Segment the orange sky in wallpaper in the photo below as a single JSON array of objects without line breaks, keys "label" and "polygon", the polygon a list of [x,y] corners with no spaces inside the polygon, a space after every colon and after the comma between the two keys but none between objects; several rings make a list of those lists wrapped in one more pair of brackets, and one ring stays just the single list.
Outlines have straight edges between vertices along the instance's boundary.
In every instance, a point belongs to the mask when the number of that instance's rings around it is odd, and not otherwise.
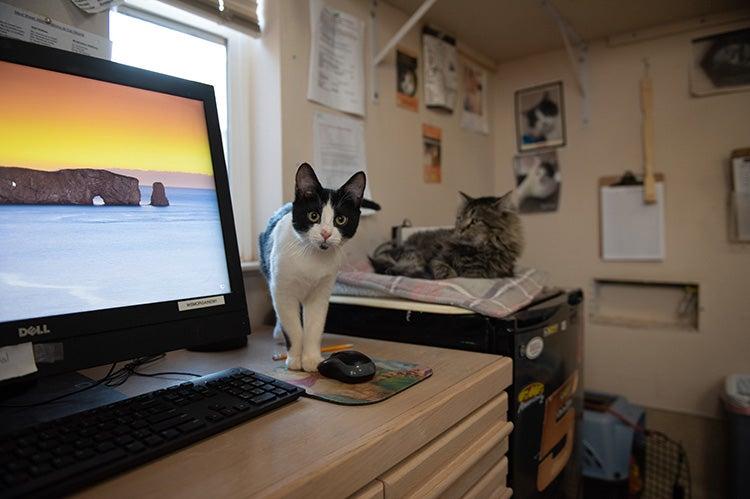
[{"label": "orange sky in wallpaper", "polygon": [[202,102],[9,63],[0,62],[0,166],[15,166],[46,170],[66,168],[113,168],[206,174],[213,175]]}]

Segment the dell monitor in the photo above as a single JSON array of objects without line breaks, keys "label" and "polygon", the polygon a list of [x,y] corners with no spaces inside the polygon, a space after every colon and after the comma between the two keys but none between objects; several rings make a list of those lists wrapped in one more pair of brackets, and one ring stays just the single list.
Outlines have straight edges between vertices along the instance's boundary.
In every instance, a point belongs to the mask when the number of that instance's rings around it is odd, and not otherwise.
[{"label": "dell monitor", "polygon": [[36,371],[25,379],[184,348],[245,341],[250,329],[213,87],[85,56],[0,37],[0,355],[31,349]]}]

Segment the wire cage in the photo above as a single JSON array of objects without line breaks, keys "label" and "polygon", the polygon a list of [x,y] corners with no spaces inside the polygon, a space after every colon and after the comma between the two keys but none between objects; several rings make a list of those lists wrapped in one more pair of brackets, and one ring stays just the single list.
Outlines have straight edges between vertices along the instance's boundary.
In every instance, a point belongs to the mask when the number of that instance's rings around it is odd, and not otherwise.
[{"label": "wire cage", "polygon": [[681,444],[671,439],[661,432],[650,430],[646,430],[646,437],[645,481],[642,499],[690,499],[692,496],[690,470],[686,453]]}]

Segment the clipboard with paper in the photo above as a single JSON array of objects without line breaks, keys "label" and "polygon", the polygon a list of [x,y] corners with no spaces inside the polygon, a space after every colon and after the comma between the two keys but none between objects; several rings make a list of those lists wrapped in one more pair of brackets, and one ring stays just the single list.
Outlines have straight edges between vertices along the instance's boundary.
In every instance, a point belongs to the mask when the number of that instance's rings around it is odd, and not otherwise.
[{"label": "clipboard with paper", "polygon": [[606,261],[660,261],[665,259],[665,225],[664,204],[665,200],[664,175],[654,174],[655,203],[644,203],[644,186],[643,177],[638,177],[627,171],[623,176],[604,177],[599,179],[600,201],[600,224],[601,258]]}]

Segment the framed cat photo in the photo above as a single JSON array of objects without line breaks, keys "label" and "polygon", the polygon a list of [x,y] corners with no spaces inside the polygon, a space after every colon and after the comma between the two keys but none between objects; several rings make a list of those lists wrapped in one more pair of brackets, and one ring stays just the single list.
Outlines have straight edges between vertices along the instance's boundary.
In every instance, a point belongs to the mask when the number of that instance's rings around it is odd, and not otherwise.
[{"label": "framed cat photo", "polygon": [[534,87],[518,90],[515,95],[516,132],[519,153],[538,149],[563,146],[566,142],[563,94],[563,85],[562,81],[558,81]]}]

